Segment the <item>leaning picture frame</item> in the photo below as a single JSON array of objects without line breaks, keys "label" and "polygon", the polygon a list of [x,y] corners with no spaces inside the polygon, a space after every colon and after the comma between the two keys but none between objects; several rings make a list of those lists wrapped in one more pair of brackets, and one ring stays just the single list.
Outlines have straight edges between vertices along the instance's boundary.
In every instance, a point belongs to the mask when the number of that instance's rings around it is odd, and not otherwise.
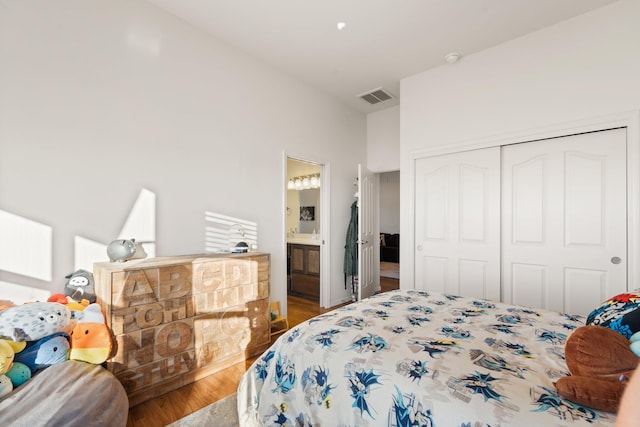
[{"label": "leaning picture frame", "polygon": [[302,221],[314,221],[315,219],[315,206],[302,206],[300,207],[300,211],[299,220]]}]

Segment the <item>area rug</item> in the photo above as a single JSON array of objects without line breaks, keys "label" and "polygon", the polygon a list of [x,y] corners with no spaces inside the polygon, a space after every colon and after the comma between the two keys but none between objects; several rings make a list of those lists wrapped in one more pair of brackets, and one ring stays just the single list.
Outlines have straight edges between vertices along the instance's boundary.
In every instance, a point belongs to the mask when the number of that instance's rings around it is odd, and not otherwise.
[{"label": "area rug", "polygon": [[218,427],[235,427],[239,426],[237,411],[237,402],[236,393],[211,404],[169,425],[169,427],[209,427],[213,426]]},{"label": "area rug", "polygon": [[383,277],[395,279],[399,279],[399,263],[386,262],[380,261],[380,277]]}]

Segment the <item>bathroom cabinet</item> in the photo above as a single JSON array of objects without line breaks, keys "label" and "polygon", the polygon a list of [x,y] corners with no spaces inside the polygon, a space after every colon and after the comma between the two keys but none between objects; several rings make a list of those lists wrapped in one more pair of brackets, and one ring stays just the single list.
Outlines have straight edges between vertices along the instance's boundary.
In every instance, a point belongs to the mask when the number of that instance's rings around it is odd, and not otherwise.
[{"label": "bathroom cabinet", "polygon": [[320,245],[292,244],[288,244],[289,268],[289,293],[316,301],[319,301],[320,289]]}]

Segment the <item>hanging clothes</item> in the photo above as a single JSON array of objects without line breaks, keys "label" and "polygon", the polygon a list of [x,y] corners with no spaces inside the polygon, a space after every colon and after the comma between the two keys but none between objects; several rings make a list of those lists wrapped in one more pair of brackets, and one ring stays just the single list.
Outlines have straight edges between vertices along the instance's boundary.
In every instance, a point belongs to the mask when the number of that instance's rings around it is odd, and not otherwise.
[{"label": "hanging clothes", "polygon": [[349,277],[350,277],[352,288],[352,293],[354,290],[354,285],[356,282],[355,277],[357,277],[358,271],[358,248],[357,244],[358,236],[358,205],[356,199],[351,206],[351,216],[347,231],[346,238],[344,262],[345,286],[345,290],[347,287],[347,282]]}]

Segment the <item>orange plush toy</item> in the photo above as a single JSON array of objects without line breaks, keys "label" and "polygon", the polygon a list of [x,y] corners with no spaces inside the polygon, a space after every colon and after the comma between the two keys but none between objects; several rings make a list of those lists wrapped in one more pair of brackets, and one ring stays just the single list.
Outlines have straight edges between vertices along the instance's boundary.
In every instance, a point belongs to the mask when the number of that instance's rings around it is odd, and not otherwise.
[{"label": "orange plush toy", "polygon": [[620,401],[628,380],[633,373],[640,359],[630,350],[630,340],[614,330],[602,326],[588,325],[576,329],[567,339],[565,346],[565,358],[571,375],[562,378],[554,384],[560,395],[576,403],[593,409],[611,412],[617,412]]},{"label": "orange plush toy", "polygon": [[71,346],[69,355],[69,359],[83,361],[95,364],[100,364],[106,361],[110,357],[113,344],[111,332],[105,323],[104,318],[99,305],[95,303],[87,306],[85,310],[81,312],[81,317],[71,333]]}]

